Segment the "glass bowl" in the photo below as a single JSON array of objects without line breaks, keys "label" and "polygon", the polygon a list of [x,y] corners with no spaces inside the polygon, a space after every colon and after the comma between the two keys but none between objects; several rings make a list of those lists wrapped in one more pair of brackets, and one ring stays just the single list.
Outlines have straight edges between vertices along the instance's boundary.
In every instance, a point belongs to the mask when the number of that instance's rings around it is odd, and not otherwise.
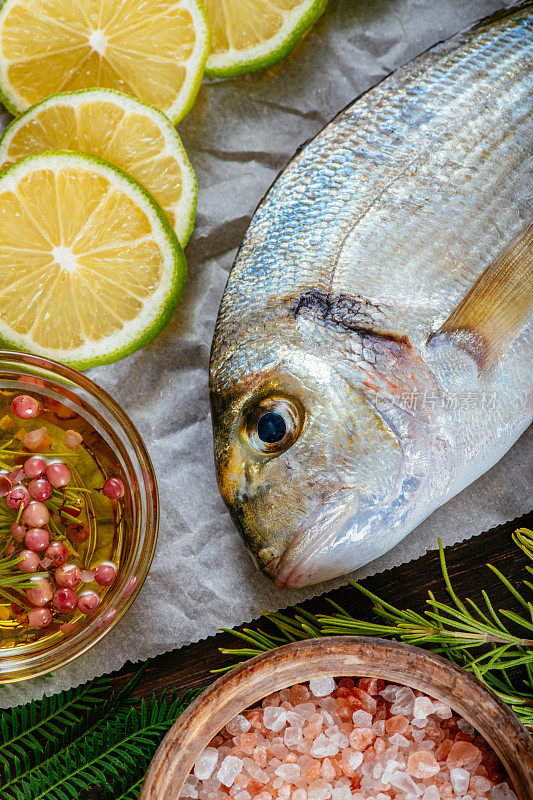
[{"label": "glass bowl", "polygon": [[0,350],[0,389],[44,396],[52,408],[59,408],[66,417],[77,414],[94,432],[94,441],[100,443],[104,453],[111,455],[125,486],[125,494],[122,503],[120,558],[117,579],[103,594],[101,604],[74,629],[66,632],[57,631],[34,641],[0,647],[0,683],[14,682],[43,675],[66,665],[87,651],[111,631],[132,604],[148,573],[156,546],[159,516],[158,490],[153,467],[145,446],[133,423],[109,394],[84,375],[71,368],[44,358],[17,352]]}]

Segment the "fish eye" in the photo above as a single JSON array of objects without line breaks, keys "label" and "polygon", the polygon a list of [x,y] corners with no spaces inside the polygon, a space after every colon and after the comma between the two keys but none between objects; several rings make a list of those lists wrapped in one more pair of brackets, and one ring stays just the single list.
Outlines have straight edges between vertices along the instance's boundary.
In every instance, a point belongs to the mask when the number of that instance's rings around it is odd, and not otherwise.
[{"label": "fish eye", "polygon": [[286,398],[264,398],[252,406],[247,412],[244,429],[245,438],[252,449],[261,453],[276,455],[285,450],[292,445],[300,433],[303,414],[294,402]]},{"label": "fish eye", "polygon": [[257,423],[257,433],[260,440],[266,444],[275,444],[279,442],[285,437],[287,426],[284,418],[279,412],[267,412],[262,414]]}]

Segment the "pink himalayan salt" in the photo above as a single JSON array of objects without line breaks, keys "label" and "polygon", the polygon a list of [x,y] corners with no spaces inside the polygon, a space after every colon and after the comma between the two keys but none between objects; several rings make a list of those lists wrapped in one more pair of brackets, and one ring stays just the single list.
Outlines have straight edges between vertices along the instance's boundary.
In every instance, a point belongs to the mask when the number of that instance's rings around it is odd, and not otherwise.
[{"label": "pink himalayan salt", "polygon": [[354,728],[354,730],[350,733],[349,738],[350,745],[354,750],[363,751],[374,741],[374,733],[368,728]]},{"label": "pink himalayan salt", "polygon": [[[194,772],[187,780],[187,796],[203,800],[380,800],[460,800],[488,800],[496,790],[495,800],[517,800],[505,781],[505,773],[495,754],[484,745],[472,729],[444,705],[406,687],[385,684],[377,679],[342,679],[330,695],[311,694],[306,686],[300,684],[273,694],[262,705],[237,716],[209,745],[217,757],[211,776],[201,780]],[[200,756],[198,773],[208,775],[211,765],[205,762],[204,773]],[[280,730],[275,730],[264,722],[277,728],[283,720]]]},{"label": "pink himalayan salt", "polygon": [[387,734],[391,734],[398,733],[402,734],[406,732],[409,726],[409,723],[406,717],[402,715],[394,715],[385,721],[385,730]]},{"label": "pink himalayan salt", "polygon": [[411,776],[418,778],[430,778],[437,774],[440,770],[439,765],[434,755],[431,751],[424,751],[424,750],[412,752],[408,757],[407,768]]},{"label": "pink himalayan salt", "polygon": [[462,767],[475,761],[480,754],[480,750],[475,746],[469,742],[465,741],[456,741],[451,748],[446,761],[448,768]]},{"label": "pink himalayan salt", "polygon": [[309,699],[310,695],[310,691],[306,686],[297,684],[291,687],[289,691],[289,703],[294,707],[300,704],[306,703]]}]

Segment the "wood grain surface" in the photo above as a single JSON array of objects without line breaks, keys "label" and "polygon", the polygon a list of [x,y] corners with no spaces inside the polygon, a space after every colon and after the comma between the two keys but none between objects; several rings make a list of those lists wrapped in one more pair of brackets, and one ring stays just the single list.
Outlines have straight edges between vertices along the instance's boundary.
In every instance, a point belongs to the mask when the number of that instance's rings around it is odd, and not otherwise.
[{"label": "wood grain surface", "polygon": [[[486,565],[488,561],[499,568],[512,584],[518,586],[526,575],[525,568],[529,561],[512,542],[511,533],[519,526],[533,527],[533,512],[446,549],[446,555],[450,576],[459,595],[480,599],[482,589],[486,589],[496,608],[504,607],[519,612],[520,606]],[[149,697],[154,693],[159,696],[163,691],[176,689],[180,692],[205,687],[217,677],[212,670],[232,663],[236,660],[220,654],[219,647],[238,647],[237,639],[229,634],[221,633],[199,642],[151,659],[148,663],[147,669],[135,692],[136,696]],[[419,612],[424,611],[428,588],[432,590],[440,600],[447,598],[439,563],[438,550],[433,550],[416,560],[368,578],[363,583],[365,587],[400,608],[408,607]],[[374,619],[369,602],[358,592],[347,585],[326,594],[358,618],[369,620]],[[139,665],[128,662],[114,677],[116,688],[121,686],[138,670]],[[323,595],[301,605],[310,612],[325,611],[328,606]]]}]

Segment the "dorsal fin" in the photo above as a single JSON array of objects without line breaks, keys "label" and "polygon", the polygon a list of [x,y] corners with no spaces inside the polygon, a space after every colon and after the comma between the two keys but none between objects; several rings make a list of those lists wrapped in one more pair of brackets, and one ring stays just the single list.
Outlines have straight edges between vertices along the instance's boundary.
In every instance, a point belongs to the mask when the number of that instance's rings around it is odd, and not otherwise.
[{"label": "dorsal fin", "polygon": [[428,344],[434,346],[444,342],[451,342],[471,355],[481,372],[492,366],[510,345],[524,327],[533,309],[533,223],[529,223],[492,261],[468,293],[439,329],[429,337]]}]

